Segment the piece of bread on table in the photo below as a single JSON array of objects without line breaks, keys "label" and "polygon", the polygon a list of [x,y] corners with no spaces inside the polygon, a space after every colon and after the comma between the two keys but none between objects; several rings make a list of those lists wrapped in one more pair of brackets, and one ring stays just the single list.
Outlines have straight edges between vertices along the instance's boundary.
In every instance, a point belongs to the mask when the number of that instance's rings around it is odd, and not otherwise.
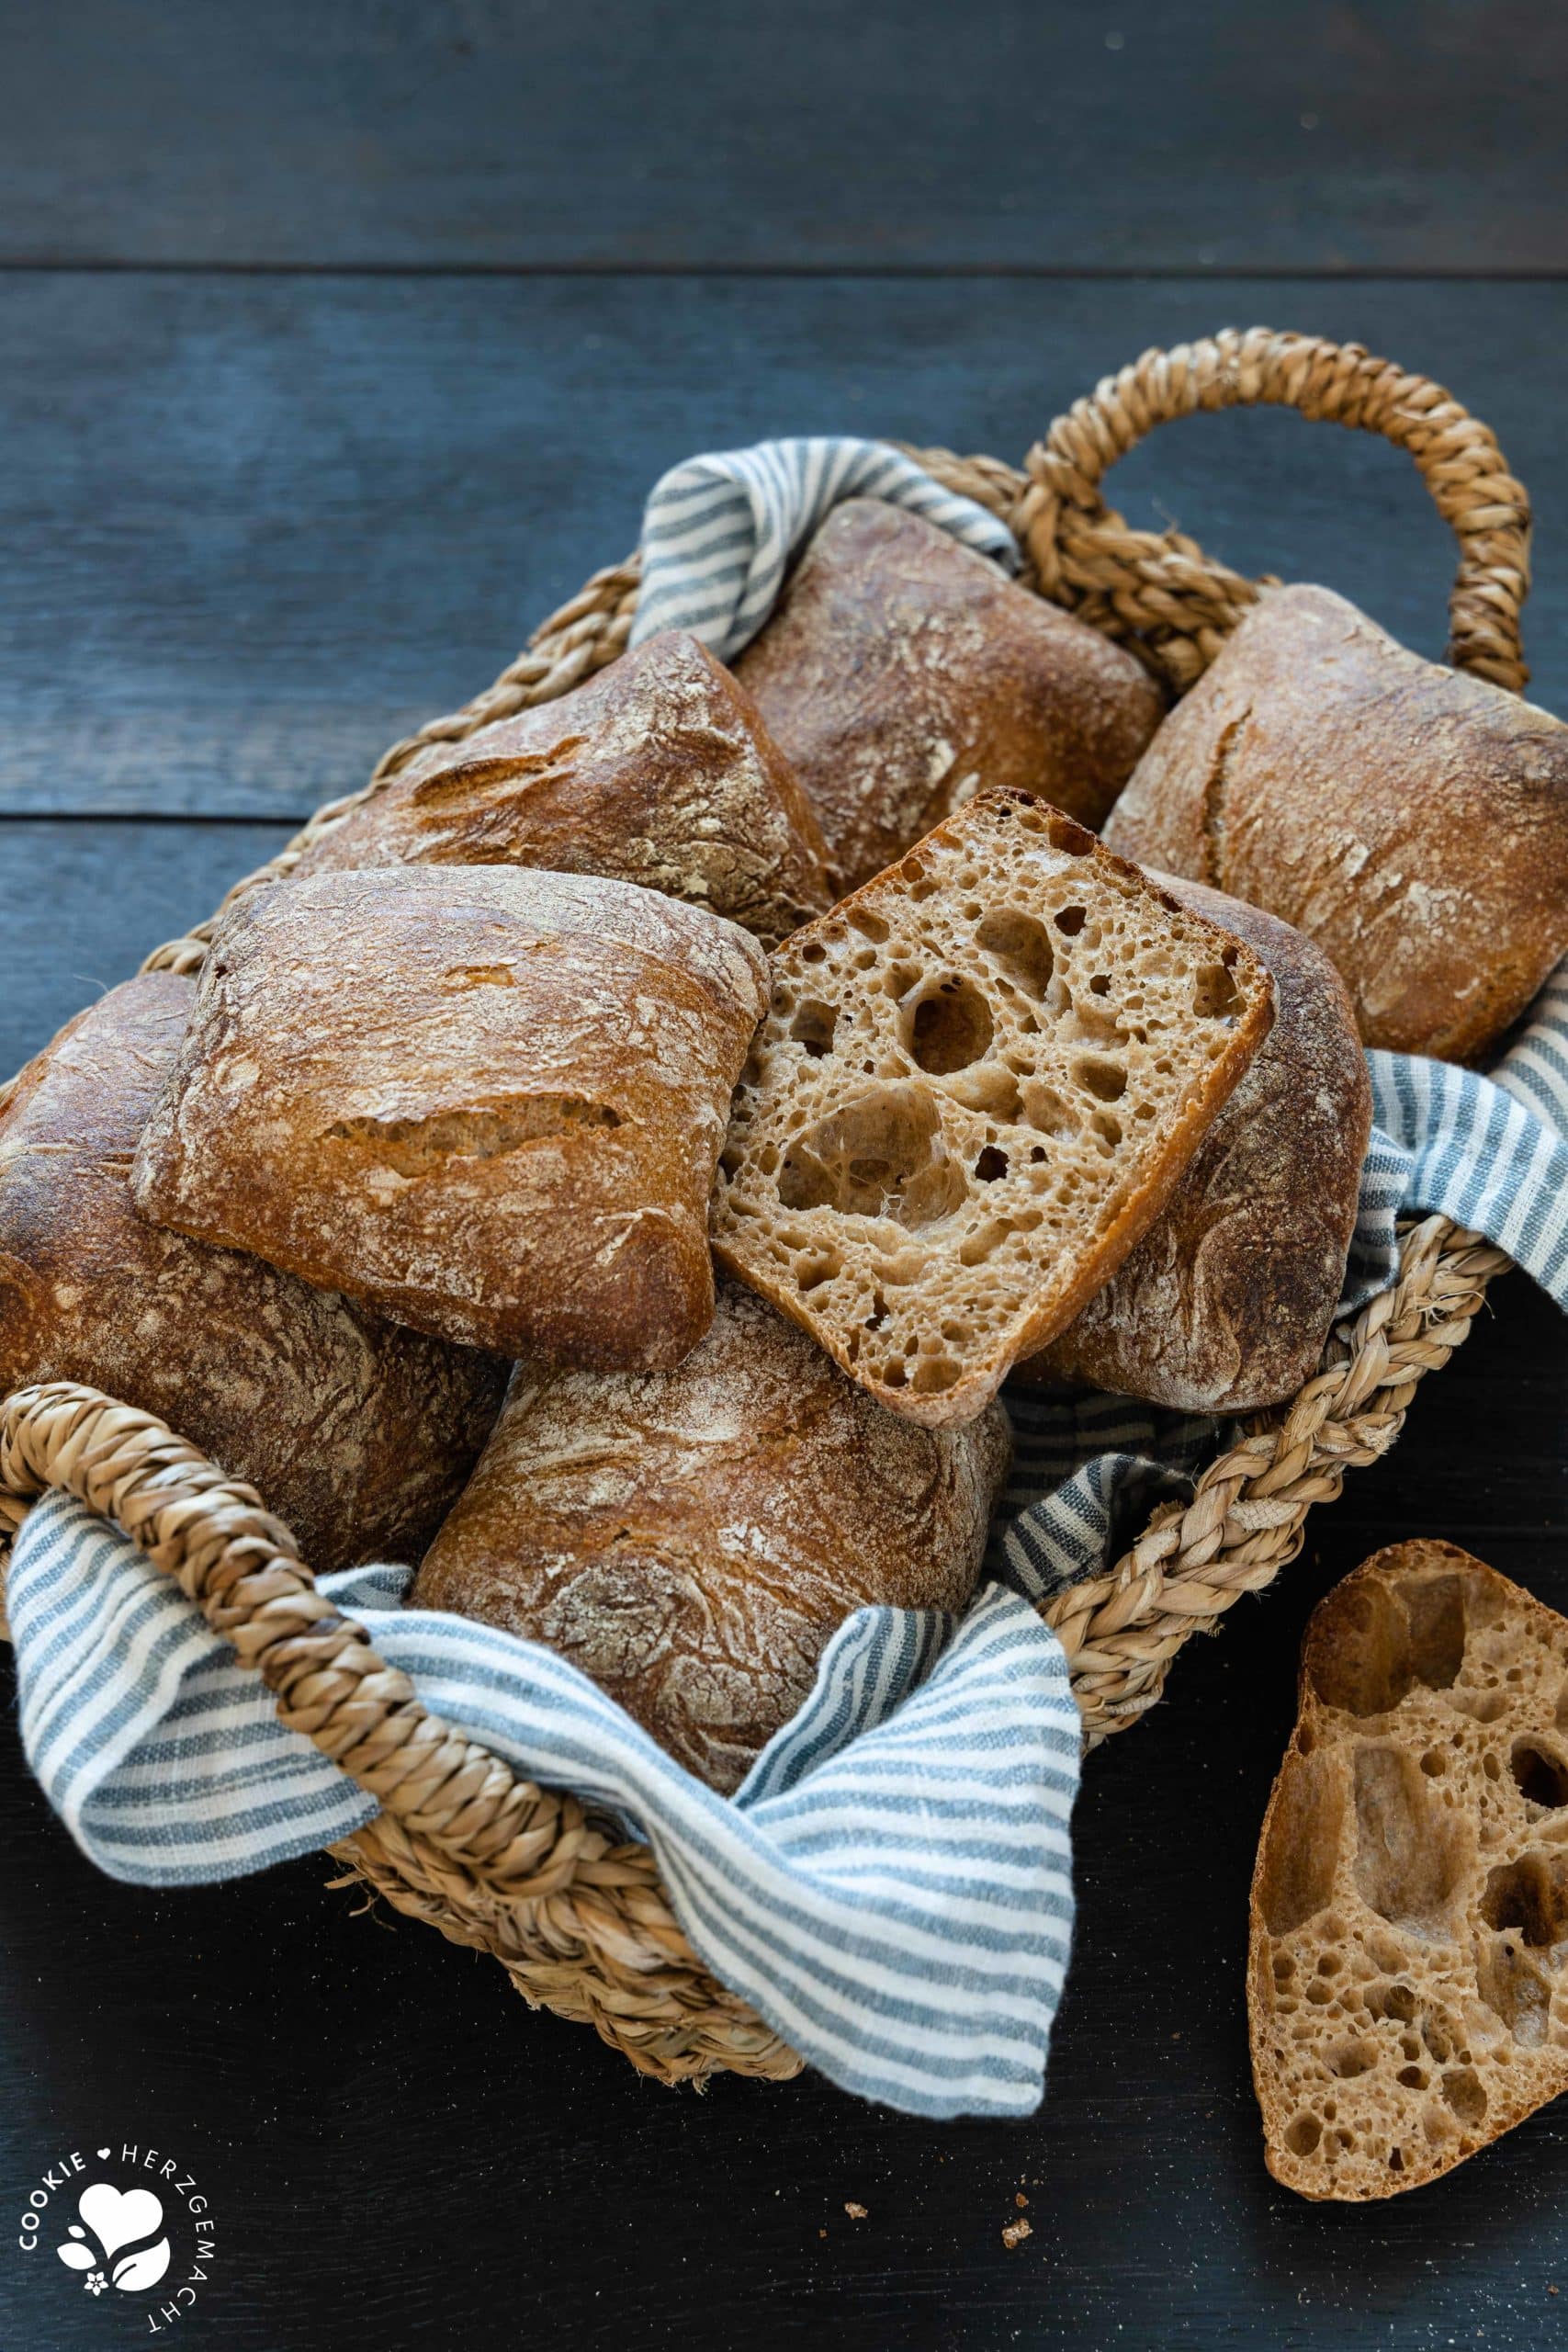
[{"label": "piece of bread on table", "polygon": [[417,1558],[462,1487],[499,1409],[506,1368],[494,1359],[403,1329],[257,1260],[148,1225],[133,1212],[128,1176],[139,1134],[175,1063],[196,991],[191,980],[163,972],[129,980],[78,1016],[27,1068],[0,1119],[0,1394],[37,1381],[79,1381],[160,1418],[259,1495],[295,1532],[304,1558],[320,1573],[374,1558]]},{"label": "piece of bread on table", "polygon": [[1568,725],[1501,688],[1414,656],[1343,598],[1314,585],[1267,590],[1154,740],[1106,825],[1107,844],[1140,863],[1202,881],[1288,920],[1325,949],[1347,981],[1364,1044],[1457,1060],[1475,1058],[1523,1010],[1568,948]]},{"label": "piece of bread on table", "polygon": [[1437,2178],[1568,2087],[1568,1621],[1454,1545],[1424,1540],[1380,1551],[1329,1593],[1310,1620],[1303,1653],[1299,1717],[1265,1816],[1252,1892],[1249,1999],[1252,2061],[1270,2172],[1306,2198],[1356,2200],[1390,2196]]},{"label": "piece of bread on table", "polygon": [[813,1334],[849,1374],[897,1412],[935,1427],[977,1415],[1015,1361],[1038,1350],[1075,1317],[1152,1223],[1269,1028],[1273,983],[1252,950],[1180,905],[1059,811],[1021,793],[994,790],[970,802],[892,868],[784,943],[772,959],[773,1002],[737,1092],[714,1204],[713,1238],[720,1261]]},{"label": "piece of bread on table", "polygon": [[671,1367],[699,1340],[712,1317],[713,1274],[705,1224],[732,1088],[766,999],[766,958],[751,935],[702,910],[619,881],[510,868],[415,865],[323,874],[260,889],[236,904],[215,937],[178,1062],[144,1130],[135,1159],[134,1197],[143,1215],[205,1240],[250,1250],[312,1283],[345,1291],[412,1327],[506,1354],[615,1368]]},{"label": "piece of bread on table", "polygon": [[1315,1372],[1342,1288],[1371,1121],[1371,1083],[1346,989],[1323,951],[1287,923],[1201,885],[1156,873],[1150,876],[1192,910],[1246,942],[1268,968],[1277,988],[1275,1023],[1239,1083],[1214,1120],[1165,1208],[1107,1284],[1042,1353],[1017,1368],[1015,1378],[1082,1383],[1192,1413],[1247,1413],[1294,1396]]},{"label": "piece of bread on table", "polygon": [[560,697],[486,727],[458,743],[433,745],[311,844],[295,873],[418,862],[519,865],[611,876],[703,906],[773,943],[829,903],[822,839],[808,802],[747,695],[694,636],[674,630],[658,635]]},{"label": "piece of bread on table", "polygon": [[998,785],[1036,791],[1089,827],[1098,827],[1161,720],[1164,695],[1134,657],[1092,628],[1009,580],[997,565],[917,515],[873,499],[837,505],[806,550],[773,616],[734,665],[815,808],[843,890],[865,882],[976,790]]},{"label": "piece of bread on table", "polygon": [[742,1287],[721,1283],[714,1326],[677,1371],[636,1376],[516,1369],[501,1419],[469,1485],[423,1560],[410,1601],[481,1620],[555,1649],[592,1676],[685,1766],[720,1790],[733,1791],[761,1747],[809,1695],[821,1650],[840,1623],[863,1604],[961,1610],[973,1590],[1011,1442],[999,1405],[957,1431],[927,1431],[888,1414],[846,1379],[814,1343]]}]

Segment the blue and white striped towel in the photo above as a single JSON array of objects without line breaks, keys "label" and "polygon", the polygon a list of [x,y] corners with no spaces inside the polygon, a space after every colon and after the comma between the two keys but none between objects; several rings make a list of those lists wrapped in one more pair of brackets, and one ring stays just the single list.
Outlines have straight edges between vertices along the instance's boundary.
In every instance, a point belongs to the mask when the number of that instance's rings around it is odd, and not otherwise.
[{"label": "blue and white striped towel", "polygon": [[1019,567],[1018,546],[1006,524],[976,503],[942,488],[910,458],[886,444],[848,438],[801,438],[698,457],[669,471],[653,489],[646,506],[642,537],[643,581],[630,640],[635,646],[662,629],[680,628],[694,634],[724,661],[741,651],[770,615],[787,570],[834,503],[853,497],[871,497],[909,509],[1010,571]]},{"label": "blue and white striped towel", "polygon": [[[846,2088],[925,2116],[1025,2113],[1036,2104],[1072,1924],[1067,1825],[1077,1773],[1077,1720],[1061,1652],[1030,1604],[1105,1565],[1161,1497],[1180,1492],[1224,1426],[1097,1396],[1064,1408],[1026,1392],[1010,1397],[1017,1450],[980,1596],[958,1627],[931,1613],[858,1611],[828,1647],[807,1707],[774,1738],[734,1800],[719,1799],[679,1769],[588,1680],[548,1653],[465,1621],[397,1607],[410,1571],[377,1567],[323,1580],[339,1608],[364,1618],[381,1654],[413,1676],[431,1708],[544,1781],[567,1783],[622,1813],[649,1837],[693,1948],[807,2057]],[[85,1849],[115,1875],[162,1886],[241,1874],[332,1842],[368,1816],[369,1804],[303,1739],[279,1727],[267,1697],[179,1593],[105,1523],[58,1496],[35,1508],[17,1539],[6,1596],[17,1645],[23,1741],[46,1792]],[[1359,1305],[1392,1276],[1397,1214],[1438,1210],[1489,1236],[1568,1307],[1568,970],[1551,981],[1492,1079],[1408,1057],[1371,1054],[1376,1119],[1346,1305]],[[659,485],[653,508],[682,480],[723,489],[700,531],[677,497],[649,517],[643,620],[694,628],[729,651],[761,623],[794,552],[834,498],[866,492],[875,445],[809,442],[701,460]],[[931,485],[921,510],[970,532],[958,502]]]},{"label": "blue and white striped towel", "polygon": [[[544,1649],[456,1616],[400,1607],[412,1570],[378,1566],[323,1577],[322,1591],[367,1627],[381,1657],[413,1678],[426,1704],[541,1783],[564,1785],[645,1826],[681,1923],[706,1963],[789,2041],[847,2088],[926,2116],[1027,2113],[1036,2105],[1072,1928],[1069,1818],[1078,1776],[1078,1724],[1061,1649],[1023,1600],[994,1586],[973,1606],[956,1640],[940,1613],[862,1609],[833,1637],[805,1709],[763,1751],[733,1801],[717,1796],[675,1763],[581,1671]],[[243,1670],[174,1583],[74,1499],[55,1494],[32,1510],[19,1536],[7,1583],[24,1740],[31,1765],[83,1849],[113,1875],[142,1885],[182,1885],[243,1874],[346,1837],[378,1809],[301,1736],[280,1727],[260,1678]]]}]

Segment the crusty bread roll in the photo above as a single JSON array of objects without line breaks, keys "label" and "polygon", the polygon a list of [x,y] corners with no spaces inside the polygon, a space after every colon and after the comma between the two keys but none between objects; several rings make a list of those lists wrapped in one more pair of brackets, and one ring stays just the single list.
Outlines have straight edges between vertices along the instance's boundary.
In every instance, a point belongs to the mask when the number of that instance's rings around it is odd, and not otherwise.
[{"label": "crusty bread roll", "polygon": [[1457,1547],[1418,1541],[1380,1551],[1334,1589],[1314,1613],[1303,1652],[1300,1714],[1266,1814],[1252,1890],[1249,2010],[1253,2065],[1270,2172],[1306,2198],[1356,2200],[1391,2196],[1448,2172],[1568,2086],[1568,1622]]},{"label": "crusty bread roll", "polygon": [[297,1534],[304,1558],[320,1573],[374,1558],[416,1559],[462,1486],[496,1416],[506,1374],[498,1361],[390,1326],[333,1293],[311,1288],[254,1258],[209,1247],[145,1223],[133,1213],[127,1178],[139,1131],[174,1064],[196,992],[191,980],[163,972],[128,981],[74,1019],[25,1070],[0,1119],[0,1394],[34,1381],[78,1380],[161,1418],[234,1476],[250,1483]]},{"label": "crusty bread roll", "polygon": [[712,1223],[721,1261],[815,1335],[847,1372],[892,1409],[935,1427],[979,1413],[1010,1366],[1064,1329],[1121,1263],[1159,1210],[1269,1026],[1273,984],[1252,950],[1179,905],[1062,813],[1023,793],[994,790],[968,803],[895,866],[784,943],[773,957],[773,1003],[735,1099]]},{"label": "crusty bread roll", "polygon": [[996,565],[918,516],[874,499],[840,503],[807,548],[773,615],[735,667],[814,805],[843,890],[867,880],[978,788],[1005,785],[1038,792],[1089,827],[1098,827],[1161,719],[1164,696],[1138,662],[1099,632],[1010,581]]},{"label": "crusty bread roll", "polygon": [[1194,1413],[1249,1412],[1295,1395],[1315,1371],[1342,1287],[1371,1120],[1371,1083],[1345,987],[1322,950],[1279,919],[1197,884],[1156,874],[1151,876],[1195,911],[1247,943],[1274,977],[1277,1008],[1272,1030],[1208,1131],[1164,1210],[1116,1272],[1067,1329],[1014,1377],[1079,1382]]},{"label": "crusty bread roll", "polygon": [[1475,1057],[1523,1010],[1568,948],[1568,725],[1498,687],[1424,661],[1404,650],[1346,600],[1314,585],[1268,590],[1156,735],[1105,827],[1108,844],[1138,862],[1205,882],[1282,917],[1321,944],[1347,981],[1365,1044],[1461,1061]]},{"label": "crusty bread roll", "polygon": [[705,1212],[731,1091],[765,999],[766,961],[754,938],[722,919],[626,883],[512,868],[413,865],[316,876],[255,891],[236,904],[215,937],[181,1055],[138,1146],[132,1184],[141,1213],[205,1240],[252,1250],[310,1282],[344,1290],[416,1329],[514,1355],[615,1368],[672,1366],[707,1329],[714,1294]]},{"label": "crusty bread roll", "polygon": [[722,1284],[713,1328],[676,1372],[636,1376],[517,1369],[495,1432],[466,1491],[426,1555],[411,1597],[412,1605],[451,1610],[549,1645],[591,1674],[684,1765],[725,1792],[737,1786],[757,1752],[808,1696],[822,1647],[843,1619],[863,1604],[961,1609],[973,1590],[1011,1441],[999,1406],[959,1431],[929,1432],[895,1419],[850,1384],[812,1342],[741,1287]]},{"label": "crusty bread roll", "polygon": [[312,844],[295,872],[413,862],[524,865],[615,877],[704,906],[773,943],[829,903],[822,839],[809,804],[744,690],[692,635],[665,631],[560,697],[486,727],[459,743],[434,745]]}]

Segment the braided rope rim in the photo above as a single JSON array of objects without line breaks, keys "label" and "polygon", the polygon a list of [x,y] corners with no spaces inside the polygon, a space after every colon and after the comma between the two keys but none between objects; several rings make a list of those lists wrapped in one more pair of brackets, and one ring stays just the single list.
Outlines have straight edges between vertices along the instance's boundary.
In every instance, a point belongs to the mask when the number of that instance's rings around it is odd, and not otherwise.
[{"label": "braided rope rim", "polygon": [[1238,405],[1285,405],[1309,419],[1376,433],[1411,455],[1439,512],[1460,542],[1460,563],[1450,600],[1449,660],[1476,675],[1517,692],[1529,681],[1519,642],[1519,614],[1529,585],[1530,507],[1525,490],[1510,473],[1493,433],[1440,387],[1353,345],[1258,328],[1232,331],[1166,352],[1152,350],[1077,401],[1029,454],[1028,482],[1011,518],[1043,592],[1108,634],[1133,644],[1181,691],[1192,684],[1269,582],[1251,582],[1212,560],[1181,532],[1134,532],[1099,494],[1103,473],[1160,422]]},{"label": "braided rope rim", "polygon": [[[725,2069],[784,2079],[802,2062],[695,1960],[674,1917],[646,1849],[621,1844],[569,1793],[540,1790],[424,1711],[412,1688],[317,1590],[285,1526],[160,1422],[88,1389],[56,1384],[18,1391],[0,1404],[0,1535],[46,1487],[65,1487],[118,1522],[275,1691],[281,1720],[314,1741],[384,1808],[377,1819],[333,1851],[400,1910],[499,1958],[529,2000],[587,2021],[644,2071],[669,2081]],[[933,476],[1007,518],[1027,554],[1029,584],[1132,647],[1180,690],[1198,675],[1263,587],[1213,562],[1179,533],[1134,533],[1098,495],[1103,472],[1155,424],[1201,409],[1266,401],[1382,435],[1409,450],[1461,542],[1450,658],[1506,687],[1525,683],[1517,616],[1529,584],[1529,505],[1489,433],[1438,388],[1349,347],[1258,329],[1141,357],[1059,419],[1021,473],[993,459],[915,450]],[[1260,1419],[1199,1478],[1190,1504],[1164,1506],[1111,1573],[1068,1589],[1043,1611],[1065,1645],[1089,1744],[1133,1721],[1156,1701],[1175,1651],[1247,1592],[1260,1590],[1300,1549],[1312,1504],[1337,1497],[1347,1467],[1377,1461],[1395,1441],[1417,1383],[1461,1344],[1506,1255],[1438,1216],[1403,1229],[1397,1283],[1330,1337],[1319,1371],[1290,1406]],[[601,571],[546,622],[489,690],[390,748],[363,791],[322,808],[278,856],[234,886],[211,921],[154,952],[142,968],[196,972],[222,911],[250,890],[288,876],[305,849],[426,749],[563,693],[626,649],[641,575],[637,557]]]}]

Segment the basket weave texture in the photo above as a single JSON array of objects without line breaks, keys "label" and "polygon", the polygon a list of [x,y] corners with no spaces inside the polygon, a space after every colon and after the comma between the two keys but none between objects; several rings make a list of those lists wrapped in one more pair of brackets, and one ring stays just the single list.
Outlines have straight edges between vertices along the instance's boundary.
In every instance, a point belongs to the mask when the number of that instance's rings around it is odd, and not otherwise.
[{"label": "basket weave texture", "polygon": [[[53,1383],[0,1400],[0,1539],[45,1489],[67,1489],[118,1523],[182,1589],[274,1693],[280,1720],[310,1739],[382,1806],[378,1817],[333,1853],[396,1908],[499,1959],[525,1997],[593,2027],[643,2072],[670,2082],[728,2071],[783,2079],[799,2071],[799,2056],[702,1966],[675,1919],[650,1853],[590,1816],[572,1793],[538,1788],[425,1711],[407,1677],[381,1662],[364,1630],[322,1598],[284,1524],[155,1418],[83,1387]],[[1451,662],[1514,691],[1526,683],[1517,624],[1529,585],[1529,506],[1490,432],[1439,388],[1354,347],[1258,328],[1144,356],[1059,417],[1020,472],[990,458],[911,451],[937,479],[1004,516],[1021,544],[1023,582],[1127,645],[1179,693],[1194,683],[1265,584],[1226,571],[1180,533],[1134,531],[1100,496],[1102,475],[1156,424],[1203,410],[1261,402],[1382,435],[1410,452],[1461,550],[1450,605]],[[1111,1570],[1056,1595],[1044,1612],[1065,1646],[1089,1745],[1129,1724],[1156,1701],[1177,1649],[1295,1557],[1312,1505],[1337,1498],[1347,1468],[1378,1461],[1396,1439],[1416,1385],[1461,1343],[1506,1254],[1438,1216],[1403,1228],[1397,1282],[1329,1337],[1318,1372],[1290,1404],[1259,1418],[1201,1475],[1190,1503],[1164,1505]],[[626,649],[640,582],[637,557],[596,573],[486,692],[389,750],[364,791],[323,808],[279,856],[234,886],[216,917],[148,957],[146,969],[198,971],[220,913],[246,892],[288,875],[302,852],[423,750],[563,694]]]}]

